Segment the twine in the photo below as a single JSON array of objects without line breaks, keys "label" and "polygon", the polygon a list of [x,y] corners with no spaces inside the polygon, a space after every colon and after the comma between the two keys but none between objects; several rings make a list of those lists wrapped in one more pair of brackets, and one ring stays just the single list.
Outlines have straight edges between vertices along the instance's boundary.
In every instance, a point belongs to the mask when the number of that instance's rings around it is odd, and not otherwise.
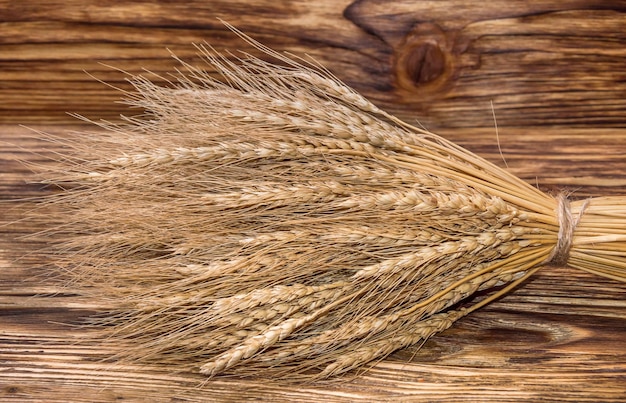
[{"label": "twine", "polygon": [[570,203],[566,193],[562,192],[556,198],[557,202],[556,217],[559,224],[559,229],[557,237],[557,243],[545,261],[548,264],[563,266],[567,264],[574,237],[574,233],[585,211],[589,204],[589,199],[584,202],[581,207],[579,212],[575,218],[571,210]]}]

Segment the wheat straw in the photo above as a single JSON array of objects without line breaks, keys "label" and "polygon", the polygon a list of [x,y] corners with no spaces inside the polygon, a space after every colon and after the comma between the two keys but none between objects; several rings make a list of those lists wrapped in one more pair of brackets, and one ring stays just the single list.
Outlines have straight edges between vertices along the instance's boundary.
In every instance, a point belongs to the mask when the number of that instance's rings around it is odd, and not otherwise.
[{"label": "wheat straw", "polygon": [[[50,219],[60,225],[49,231],[58,239],[55,264],[80,284],[88,286],[113,309],[91,320],[107,342],[122,347],[116,359],[168,364],[177,370],[197,370],[209,376],[231,374],[279,377],[294,380],[314,380],[339,374],[381,359],[397,349],[422,342],[517,285],[543,265],[564,264],[621,281],[626,280],[626,205],[619,197],[570,202],[564,194],[552,197],[475,155],[427,131],[413,127],[384,112],[317,65],[277,53],[234,31],[280,66],[246,55],[233,61],[204,45],[199,48],[210,68],[222,75],[222,80],[186,63],[177,81],[161,88],[142,76],[130,77],[137,91],[125,101],[146,111],[141,117],[128,118],[121,124],[98,123],[106,131],[64,144],[71,152],[58,158],[64,167],[44,180],[66,190],[46,205],[62,212]],[[481,300],[467,300],[480,289],[487,295]]]}]

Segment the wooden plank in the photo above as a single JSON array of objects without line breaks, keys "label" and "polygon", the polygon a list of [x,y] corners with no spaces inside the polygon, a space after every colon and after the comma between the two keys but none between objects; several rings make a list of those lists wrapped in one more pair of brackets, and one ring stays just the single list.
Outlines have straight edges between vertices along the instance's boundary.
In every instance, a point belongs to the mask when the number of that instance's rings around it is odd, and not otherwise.
[{"label": "wooden plank", "polygon": [[277,4],[262,0],[163,2],[76,1],[16,2],[0,1],[0,123],[71,123],[67,110],[109,120],[125,110],[122,105],[111,102],[118,97],[114,90],[89,79],[83,69],[114,85],[127,88],[124,74],[98,65],[99,61],[136,74],[142,67],[164,75],[176,65],[164,48],[168,47],[187,60],[198,62],[192,43],[206,41],[221,49],[256,51],[225,29],[215,17],[224,18],[255,38],[276,49],[310,54],[340,77],[387,110],[409,120],[418,119],[430,128],[492,126],[489,101],[495,104],[501,126],[558,125],[589,127],[613,127],[624,123],[626,112],[626,34],[626,8],[622,2],[578,0],[532,2],[498,0],[482,7],[471,7],[463,0],[414,2],[405,0],[315,1],[296,0]]},{"label": "wooden plank", "polygon": [[[56,126],[76,123],[66,112],[113,120],[128,110],[117,102],[121,93],[92,79],[85,70],[115,87],[128,90],[125,74],[98,61],[135,74],[145,68],[164,76],[177,66],[165,48],[193,63],[201,63],[191,43],[207,41],[218,48],[259,53],[225,29],[216,17],[223,18],[272,48],[313,56],[343,80],[387,110],[411,122],[418,122],[504,167],[497,141],[510,171],[549,192],[568,187],[579,197],[622,194],[626,180],[626,33],[626,8],[622,1],[554,0],[535,2],[497,0],[477,7],[466,1],[359,0],[270,2],[262,0],[163,2],[80,1],[17,2],[0,0],[0,285],[0,400],[9,402],[208,401],[297,401],[301,402],[406,401],[626,401],[626,286],[565,268],[546,268],[510,295],[463,320],[422,347],[399,351],[366,373],[334,383],[314,385],[281,385],[269,380],[217,378],[197,388],[205,379],[197,374],[175,373],[171,368],[110,366],[99,361],[112,352],[72,342],[82,330],[67,325],[92,312],[103,302],[81,296],[50,278],[45,268],[44,240],[23,239],[42,223],[18,221],[33,204],[23,198],[46,194],[42,186],[31,183],[32,174],[18,159],[40,164],[56,150],[50,144],[33,139],[18,123],[61,134],[78,127]],[[492,100],[500,128],[498,140],[493,129]]]},{"label": "wooden plank", "polygon": [[[0,395],[1,401],[18,402],[198,401],[244,401],[248,400],[313,402],[396,401],[573,401],[622,401],[626,395],[626,285],[564,268],[547,268],[510,295],[461,321],[452,328],[428,341],[419,351],[416,347],[399,351],[367,372],[327,384],[301,385],[278,384],[270,380],[218,378],[202,384],[205,379],[197,374],[176,373],[173,368],[118,366],[100,362],[112,353],[100,347],[75,344],[74,340],[83,330],[68,325],[93,312],[103,301],[78,295],[48,276],[44,268],[45,256],[33,252],[46,244],[21,237],[39,227],[37,222],[7,223],[20,219],[32,203],[16,199],[46,194],[46,190],[29,182],[33,176],[18,160],[41,163],[55,151],[53,145],[33,139],[28,130],[14,126],[0,126],[0,193],[3,205],[0,226]],[[563,177],[570,178],[570,184],[586,195],[619,194],[621,189],[603,185],[605,181],[626,181],[626,159],[618,157],[626,153],[626,138],[620,129],[576,130],[565,135],[560,129],[507,128],[501,135],[503,153],[511,170],[537,180],[542,188],[549,189]],[[496,162],[501,162],[493,130],[456,130],[447,136]],[[62,135],[75,128],[48,126],[40,129]]]}]

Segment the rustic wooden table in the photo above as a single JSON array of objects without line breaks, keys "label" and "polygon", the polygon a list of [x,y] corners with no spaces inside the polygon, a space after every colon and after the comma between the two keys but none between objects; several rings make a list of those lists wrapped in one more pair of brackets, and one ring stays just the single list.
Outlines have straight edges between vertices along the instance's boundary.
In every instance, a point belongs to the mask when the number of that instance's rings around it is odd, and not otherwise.
[{"label": "rustic wooden table", "polygon": [[196,374],[176,373],[172,368],[111,366],[97,361],[105,352],[71,343],[81,330],[67,325],[97,309],[99,301],[78,295],[47,276],[43,257],[35,253],[42,245],[24,237],[39,224],[19,221],[33,204],[26,198],[47,194],[22,161],[40,163],[55,152],[54,146],[39,140],[19,124],[60,135],[85,128],[65,112],[113,120],[126,111],[119,92],[91,78],[84,70],[116,87],[128,88],[123,70],[136,73],[144,67],[162,76],[177,66],[164,48],[168,47],[184,60],[199,61],[190,43],[205,40],[218,48],[256,52],[223,27],[216,17],[227,20],[270,47],[299,54],[308,53],[382,107],[408,121],[420,124],[503,166],[489,102],[493,103],[499,126],[499,144],[509,170],[546,191],[571,189],[576,197],[624,194],[626,179],[626,8],[621,2],[547,1],[536,3],[498,1],[472,8],[468,1],[297,1],[127,2],[118,1],[0,2],[0,400],[9,402],[188,401],[294,401],[298,402],[409,401],[626,401],[626,285],[566,268],[546,267],[516,291],[463,320],[421,347],[399,351],[367,372],[329,385],[277,385],[270,380],[218,378],[198,387],[204,379]]}]

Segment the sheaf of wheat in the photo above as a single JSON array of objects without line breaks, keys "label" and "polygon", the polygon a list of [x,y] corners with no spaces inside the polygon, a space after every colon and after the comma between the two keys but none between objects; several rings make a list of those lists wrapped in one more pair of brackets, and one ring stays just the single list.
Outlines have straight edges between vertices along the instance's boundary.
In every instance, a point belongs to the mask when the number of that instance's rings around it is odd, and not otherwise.
[{"label": "sheaf of wheat", "polygon": [[227,58],[206,45],[198,47],[215,76],[181,61],[184,72],[162,87],[139,75],[130,79],[136,90],[125,101],[146,112],[121,124],[97,123],[106,130],[63,143],[68,153],[59,157],[62,168],[46,175],[45,181],[64,190],[45,203],[54,208],[55,265],[110,308],[91,320],[104,342],[124,347],[116,359],[167,364],[178,370],[198,371],[209,376],[229,374],[312,380],[335,376],[380,359],[405,346],[417,344],[452,325],[458,319],[497,298],[546,265],[563,264],[617,280],[626,280],[626,205],[621,198],[598,198],[570,202],[565,194],[550,196],[489,162],[432,133],[407,124],[381,110],[314,62],[277,53],[238,33],[277,64],[246,55]]}]

